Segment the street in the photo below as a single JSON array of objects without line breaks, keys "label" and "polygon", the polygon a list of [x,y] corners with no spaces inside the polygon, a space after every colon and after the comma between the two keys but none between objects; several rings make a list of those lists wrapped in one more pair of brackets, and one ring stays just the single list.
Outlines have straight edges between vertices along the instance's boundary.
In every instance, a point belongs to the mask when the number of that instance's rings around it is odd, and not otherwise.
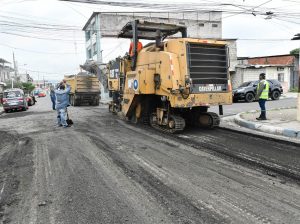
[{"label": "street", "polygon": [[[258,103],[259,102],[253,102],[249,103],[240,101],[237,103],[235,103],[231,105],[227,105],[223,106],[224,114],[224,116],[234,115],[235,114],[247,111],[254,110],[260,110]],[[266,104],[267,110],[279,108],[294,107],[296,106],[297,99],[293,98],[285,98],[287,99],[273,100],[268,100]],[[212,107],[210,110],[216,113],[220,112],[219,111],[219,108],[217,107]]]},{"label": "street", "polygon": [[[69,112],[75,126],[68,128],[56,127],[56,111],[52,110],[49,96],[38,99],[38,103],[27,111],[4,114],[0,116],[0,223],[104,223],[220,223],[300,223],[300,190],[299,186],[300,174],[300,153],[299,146],[245,135],[220,129],[212,130],[205,130],[190,128],[178,135],[172,135],[160,133],[145,125],[134,125],[109,113],[106,104],[95,107],[70,107]],[[226,113],[231,114],[257,107],[256,103],[249,104],[239,103],[224,109]],[[284,100],[268,102],[270,107],[294,106],[296,99],[284,99]]]}]

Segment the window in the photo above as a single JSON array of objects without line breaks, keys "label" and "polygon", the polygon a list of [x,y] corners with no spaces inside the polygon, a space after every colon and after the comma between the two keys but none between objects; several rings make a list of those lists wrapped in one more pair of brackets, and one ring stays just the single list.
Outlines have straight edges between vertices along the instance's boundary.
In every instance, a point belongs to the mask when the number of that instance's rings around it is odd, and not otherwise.
[{"label": "window", "polygon": [[85,32],[86,37],[86,41],[88,41],[90,38],[90,31],[89,30]]},{"label": "window", "polygon": [[277,67],[277,71],[284,71],[284,67]]},{"label": "window", "polygon": [[22,93],[18,91],[12,91],[8,92],[4,92],[4,98],[12,98],[21,97],[22,95]]},{"label": "window", "polygon": [[214,28],[218,27],[218,24],[212,24],[212,28],[213,26]]},{"label": "window", "polygon": [[92,57],[92,53],[90,48],[88,51],[88,58],[91,59]]},{"label": "window", "polygon": [[94,22],[91,27],[92,29],[92,34],[96,33],[96,27]]},{"label": "window", "polygon": [[204,27],[204,23],[199,23],[199,27]]},{"label": "window", "polygon": [[93,54],[96,55],[97,53],[97,48],[96,44],[97,43],[93,44]]},{"label": "window", "polygon": [[280,82],[284,82],[284,73],[278,73],[278,81]]}]

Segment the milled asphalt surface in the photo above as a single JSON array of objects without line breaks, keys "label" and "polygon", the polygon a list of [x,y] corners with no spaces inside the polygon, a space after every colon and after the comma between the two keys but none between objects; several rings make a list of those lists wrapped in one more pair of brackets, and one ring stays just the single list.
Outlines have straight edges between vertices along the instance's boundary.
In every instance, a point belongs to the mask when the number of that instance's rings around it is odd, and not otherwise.
[{"label": "milled asphalt surface", "polygon": [[[70,115],[75,123],[73,127],[66,129],[56,127],[55,122],[56,113],[50,109],[50,98],[43,98],[27,112],[8,113],[0,116],[0,223],[133,223],[284,223],[300,223],[300,188],[298,183],[261,172],[253,167],[244,165],[232,159],[211,153],[212,148],[228,150],[290,168],[298,172],[300,157],[298,147],[261,139],[221,130],[213,130],[209,131],[190,129],[180,135],[173,137],[156,132],[147,128],[129,124],[108,113],[106,106],[70,108]],[[196,147],[186,144],[181,139],[192,142]]]}]

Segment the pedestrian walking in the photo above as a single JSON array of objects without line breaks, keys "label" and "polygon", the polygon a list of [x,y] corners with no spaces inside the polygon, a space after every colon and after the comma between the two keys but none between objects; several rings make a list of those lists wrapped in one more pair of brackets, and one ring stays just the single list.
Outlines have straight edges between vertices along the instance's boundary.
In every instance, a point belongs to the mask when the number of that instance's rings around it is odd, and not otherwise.
[{"label": "pedestrian walking", "polygon": [[66,119],[67,121],[67,108],[69,105],[69,94],[71,90],[71,89],[69,85],[62,82],[58,88],[59,89],[55,90],[56,99],[56,103],[57,117],[58,126],[69,127],[71,127],[67,124]]},{"label": "pedestrian walking", "polygon": [[57,109],[55,108],[56,100],[55,91],[53,86],[51,86],[50,89],[50,97],[52,102],[52,106],[53,110]]},{"label": "pedestrian walking", "polygon": [[268,100],[269,96],[269,82],[265,80],[266,78],[266,77],[265,73],[261,73],[259,76],[259,82],[257,88],[256,101],[257,99],[261,110],[261,113],[259,117],[255,119],[260,120],[267,120],[266,115],[266,109],[265,105],[267,100]]}]

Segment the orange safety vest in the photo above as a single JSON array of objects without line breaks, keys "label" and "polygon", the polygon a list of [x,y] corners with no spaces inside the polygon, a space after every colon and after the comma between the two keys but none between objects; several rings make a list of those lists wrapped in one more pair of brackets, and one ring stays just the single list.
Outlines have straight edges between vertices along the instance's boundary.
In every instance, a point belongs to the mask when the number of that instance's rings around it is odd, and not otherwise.
[{"label": "orange safety vest", "polygon": [[[134,56],[134,52],[133,47],[134,49],[134,44],[132,41],[130,44],[129,53],[132,58]],[[141,42],[138,41],[137,49],[137,53],[138,53],[142,50],[143,46]]]}]

